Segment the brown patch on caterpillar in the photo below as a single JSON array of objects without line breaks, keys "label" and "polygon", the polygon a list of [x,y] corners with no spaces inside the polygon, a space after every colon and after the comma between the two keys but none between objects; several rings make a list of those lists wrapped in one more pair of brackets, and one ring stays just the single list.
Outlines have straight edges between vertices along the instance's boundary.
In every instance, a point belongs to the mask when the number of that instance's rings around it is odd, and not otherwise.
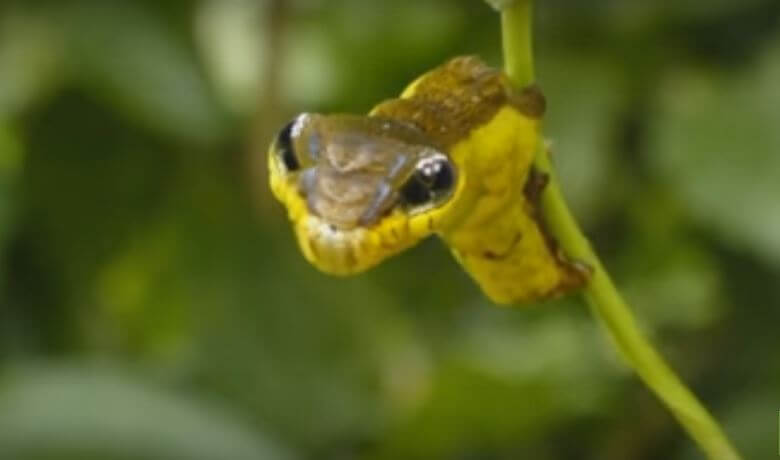
[{"label": "brown patch on caterpillar", "polygon": [[593,268],[583,262],[569,258],[552,235],[543,217],[539,211],[541,204],[541,194],[549,182],[549,175],[531,166],[523,191],[531,206],[530,217],[536,222],[548,248],[562,273],[561,281],[552,293],[553,297],[565,294],[584,286],[593,274]]},{"label": "brown patch on caterpillar", "polygon": [[538,85],[534,84],[522,89],[518,92],[510,95],[510,102],[524,114],[535,119],[541,119],[546,111],[546,100],[541,89]]},{"label": "brown patch on caterpillar", "polygon": [[522,238],[522,232],[517,232],[514,236],[508,248],[500,252],[496,252],[489,250],[483,252],[482,256],[487,259],[492,261],[496,261],[504,259],[511,255],[514,249],[517,244]]},{"label": "brown patch on caterpillar", "polygon": [[487,122],[504,106],[511,105],[527,116],[538,119],[543,115],[545,108],[545,100],[539,88],[533,85],[516,92],[506,75],[501,71],[488,66],[476,56],[456,57],[441,66],[425,74],[413,84],[412,90],[402,98],[390,99],[379,104],[371,111],[371,116],[385,117],[406,122],[418,128],[431,138],[435,143],[445,149],[455,144],[475,128]]}]

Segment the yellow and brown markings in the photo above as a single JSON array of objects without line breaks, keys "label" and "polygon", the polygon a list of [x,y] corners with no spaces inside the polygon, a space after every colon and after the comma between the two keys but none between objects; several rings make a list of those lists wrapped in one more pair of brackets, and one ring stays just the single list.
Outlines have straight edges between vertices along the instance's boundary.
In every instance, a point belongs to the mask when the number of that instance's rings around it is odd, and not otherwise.
[{"label": "yellow and brown markings", "polygon": [[543,94],[534,86],[514,92],[506,76],[475,57],[458,57],[418,78],[397,98],[380,103],[366,116],[344,115],[303,115],[284,129],[270,150],[271,178],[273,192],[287,207],[301,247],[308,260],[325,272],[341,275],[354,275],[409,247],[430,234],[438,234],[450,247],[454,255],[493,301],[504,304],[544,299],[569,292],[585,284],[589,271],[566,259],[545,229],[538,212],[540,194],[545,185],[544,177],[533,170],[532,163],[539,141],[539,125],[545,109]]}]

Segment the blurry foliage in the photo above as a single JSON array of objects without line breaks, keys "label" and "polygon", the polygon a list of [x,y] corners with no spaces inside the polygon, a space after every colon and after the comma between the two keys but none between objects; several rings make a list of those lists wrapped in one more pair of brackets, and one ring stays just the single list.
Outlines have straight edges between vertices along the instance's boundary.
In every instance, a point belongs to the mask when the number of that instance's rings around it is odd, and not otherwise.
[{"label": "blurry foliage", "polygon": [[[359,278],[333,279],[315,272],[299,255],[281,209],[269,200],[262,163],[268,137],[289,115],[302,110],[362,112],[396,93],[416,75],[456,54],[476,53],[499,65],[499,18],[482,1],[236,0],[106,2],[82,0],[32,3],[8,0],[0,4],[0,458],[213,458],[422,459],[697,458],[673,420],[619,362],[577,299],[506,311],[490,306],[438,241],[430,241]],[[549,101],[547,126],[566,193],[650,333],[721,419],[747,459],[775,456],[776,409],[780,403],[780,200],[780,138],[774,126],[780,115],[780,4],[771,0],[654,2],[538,1],[538,72]]]},{"label": "blurry foliage", "polygon": [[687,212],[702,225],[739,249],[749,250],[758,258],[780,268],[780,182],[777,175],[780,170],[780,132],[775,127],[780,99],[777,83],[780,79],[780,41],[776,41],[756,59],[754,70],[746,75],[718,75],[695,69],[679,69],[669,77],[661,88],[651,155],[661,174],[679,194]]},{"label": "blurry foliage", "polygon": [[154,458],[203,459],[227,458],[236,460],[266,458],[292,458],[250,429],[220,414],[220,410],[134,382],[132,377],[105,370],[96,371],[87,367],[63,368],[51,367],[45,370],[30,369],[19,372],[7,382],[0,401],[0,443],[4,446],[4,458],[50,458],[54,459],[113,458],[131,459]]}]

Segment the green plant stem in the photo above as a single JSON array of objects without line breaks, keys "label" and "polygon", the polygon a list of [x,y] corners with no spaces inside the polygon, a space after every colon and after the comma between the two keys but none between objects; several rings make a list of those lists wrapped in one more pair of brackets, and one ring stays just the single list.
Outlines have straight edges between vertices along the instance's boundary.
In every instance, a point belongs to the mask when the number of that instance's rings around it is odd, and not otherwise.
[{"label": "green plant stem", "polygon": [[518,0],[511,6],[505,7],[501,13],[504,66],[507,73],[519,89],[534,82],[534,67],[532,43],[532,28],[531,24],[532,12],[532,0]]},{"label": "green plant stem", "polygon": [[[631,311],[617,289],[568,208],[560,188],[546,148],[541,145],[535,163],[537,168],[549,174],[550,180],[542,196],[542,211],[549,229],[569,256],[586,263],[593,269],[593,276],[584,290],[584,296],[593,313],[600,321],[623,356],[649,388],[656,394],[709,457],[713,459],[728,460],[740,458],[715,420],[695,396],[676,375],[641,332]],[[532,0],[518,0],[501,11],[506,70],[515,85],[522,87],[534,82],[531,29],[531,16]]]}]

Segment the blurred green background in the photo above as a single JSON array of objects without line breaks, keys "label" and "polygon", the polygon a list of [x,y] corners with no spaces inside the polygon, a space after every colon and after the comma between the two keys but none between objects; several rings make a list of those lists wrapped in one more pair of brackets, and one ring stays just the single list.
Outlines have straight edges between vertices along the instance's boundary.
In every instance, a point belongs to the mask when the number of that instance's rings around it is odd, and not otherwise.
[{"label": "blurred green background", "polygon": [[[357,278],[337,279],[318,274],[300,256],[283,212],[267,191],[265,148],[275,130],[297,111],[367,111],[374,103],[397,94],[411,78],[455,55],[475,53],[500,66],[500,35],[497,15],[479,0],[359,0],[45,1],[3,0],[0,6],[0,459],[693,459],[701,457],[673,419],[621,362],[578,298],[519,309],[497,309],[486,300],[438,241],[431,240]],[[537,74],[550,102],[546,127],[570,202],[651,337],[720,420],[748,459],[775,458],[780,394],[780,1],[687,0],[678,2],[545,0],[537,2]]]}]

